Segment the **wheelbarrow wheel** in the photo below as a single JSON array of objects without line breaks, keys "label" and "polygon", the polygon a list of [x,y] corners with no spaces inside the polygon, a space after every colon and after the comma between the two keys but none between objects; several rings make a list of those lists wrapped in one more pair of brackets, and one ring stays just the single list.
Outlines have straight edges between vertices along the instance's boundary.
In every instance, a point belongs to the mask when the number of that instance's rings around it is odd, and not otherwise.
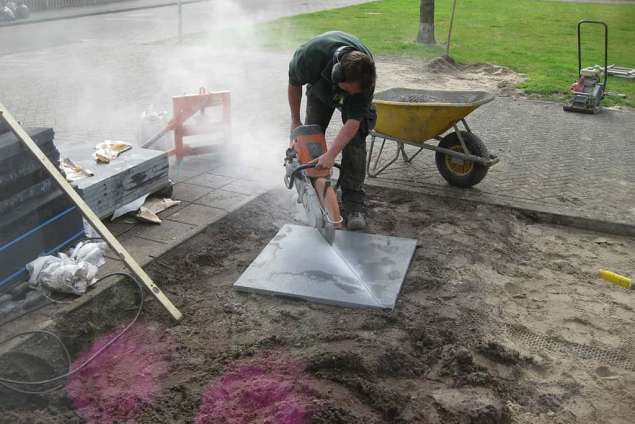
[{"label": "wheelbarrow wheel", "polygon": [[[436,152],[435,158],[437,167],[443,178],[451,185],[466,188],[472,187],[480,182],[486,175],[488,171],[488,167],[475,162],[454,157],[441,152]],[[481,157],[488,158],[489,156],[488,150],[481,140],[473,133],[465,131],[461,131],[461,135],[469,152],[465,152],[462,146],[459,138],[456,132],[451,133],[442,138],[438,146],[444,148]]]}]

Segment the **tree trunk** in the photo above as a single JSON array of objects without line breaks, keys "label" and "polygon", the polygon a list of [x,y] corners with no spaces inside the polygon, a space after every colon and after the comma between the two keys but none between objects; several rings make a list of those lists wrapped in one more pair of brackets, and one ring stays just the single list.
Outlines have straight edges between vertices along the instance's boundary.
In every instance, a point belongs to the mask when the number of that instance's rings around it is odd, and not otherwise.
[{"label": "tree trunk", "polygon": [[420,0],[420,8],[419,31],[417,37],[417,42],[427,44],[435,44],[434,31],[434,0]]}]

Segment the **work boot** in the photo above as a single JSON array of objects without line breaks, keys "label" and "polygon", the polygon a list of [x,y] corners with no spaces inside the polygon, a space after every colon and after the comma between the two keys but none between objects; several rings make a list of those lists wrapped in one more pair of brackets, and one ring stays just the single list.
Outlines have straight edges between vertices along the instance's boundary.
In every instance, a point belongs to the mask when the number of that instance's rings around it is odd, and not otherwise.
[{"label": "work boot", "polygon": [[362,230],[367,227],[367,221],[366,216],[364,213],[357,211],[347,214],[346,219],[346,228],[351,231]]}]

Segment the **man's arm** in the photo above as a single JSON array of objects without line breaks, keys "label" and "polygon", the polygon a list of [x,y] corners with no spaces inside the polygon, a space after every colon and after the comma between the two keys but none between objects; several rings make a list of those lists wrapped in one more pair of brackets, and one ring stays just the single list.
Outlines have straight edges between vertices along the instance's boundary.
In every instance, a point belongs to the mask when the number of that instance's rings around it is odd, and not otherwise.
[{"label": "man's arm", "polygon": [[332,168],[336,158],[346,146],[351,141],[358,131],[360,126],[360,120],[348,119],[339,132],[328,151],[319,157],[317,162],[319,168]]},{"label": "man's arm", "polygon": [[290,109],[291,115],[291,130],[292,130],[303,124],[302,123],[300,117],[300,113],[302,93],[302,86],[289,83],[288,88],[288,101]]}]

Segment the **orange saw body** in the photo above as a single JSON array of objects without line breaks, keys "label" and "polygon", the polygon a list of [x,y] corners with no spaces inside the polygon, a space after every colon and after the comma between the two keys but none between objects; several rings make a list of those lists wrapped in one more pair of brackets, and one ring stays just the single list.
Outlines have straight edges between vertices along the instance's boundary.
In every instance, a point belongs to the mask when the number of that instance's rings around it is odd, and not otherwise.
[{"label": "orange saw body", "polygon": [[331,169],[316,168],[317,158],[327,151],[327,143],[319,125],[308,125],[296,128],[292,133],[292,142],[291,147],[287,152],[285,160],[285,184],[290,190],[295,185],[298,195],[298,202],[303,204],[310,224],[319,230],[326,240],[332,245],[335,234],[335,229],[340,228],[343,221],[337,199],[336,191],[331,184]]}]

